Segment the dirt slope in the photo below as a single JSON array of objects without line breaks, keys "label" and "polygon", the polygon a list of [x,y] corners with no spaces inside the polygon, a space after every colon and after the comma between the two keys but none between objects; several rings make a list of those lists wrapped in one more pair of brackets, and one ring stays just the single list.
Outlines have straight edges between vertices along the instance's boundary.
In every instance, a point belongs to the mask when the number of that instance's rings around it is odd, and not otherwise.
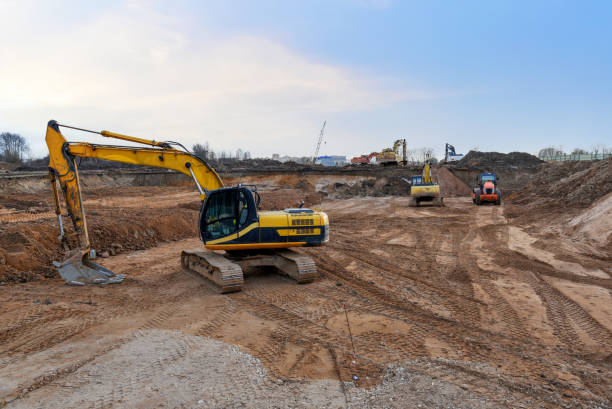
[{"label": "dirt slope", "polygon": [[470,187],[445,167],[434,168],[432,172],[433,175],[437,180],[440,186],[441,195],[444,197],[448,197],[467,196],[471,195],[471,191]]},{"label": "dirt slope", "polygon": [[572,206],[585,207],[612,192],[612,158],[601,161],[595,161],[553,162],[543,165],[541,169],[523,189],[508,198],[514,203],[521,204],[527,204],[531,203],[549,206]]}]

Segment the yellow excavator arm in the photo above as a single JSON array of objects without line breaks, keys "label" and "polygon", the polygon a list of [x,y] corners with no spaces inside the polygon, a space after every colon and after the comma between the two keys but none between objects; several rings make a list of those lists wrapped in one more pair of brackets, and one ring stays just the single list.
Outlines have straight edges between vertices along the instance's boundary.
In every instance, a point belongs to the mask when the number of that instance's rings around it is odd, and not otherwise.
[{"label": "yellow excavator arm", "polygon": [[[223,183],[216,171],[203,160],[185,150],[176,149],[173,142],[160,142],[123,135],[107,131],[97,132],[61,125],[52,120],[47,124],[46,141],[49,151],[49,175],[54,194],[54,200],[60,226],[60,239],[66,243],[61,216],[61,210],[57,183],[58,181],[66,202],[68,213],[72,220],[78,240],[78,246],[58,268],[68,276],[73,268],[84,270],[92,268],[91,276],[98,276],[102,269],[111,274],[108,270],[89,261],[90,245],[85,214],[83,207],[77,162],[78,157],[103,159],[118,162],[171,169],[185,174],[193,178],[201,194],[201,199],[204,200],[207,191],[224,187]],[[80,142],[67,142],[59,130],[61,126],[99,134],[104,136],[149,145],[153,147],[100,145]]]}]

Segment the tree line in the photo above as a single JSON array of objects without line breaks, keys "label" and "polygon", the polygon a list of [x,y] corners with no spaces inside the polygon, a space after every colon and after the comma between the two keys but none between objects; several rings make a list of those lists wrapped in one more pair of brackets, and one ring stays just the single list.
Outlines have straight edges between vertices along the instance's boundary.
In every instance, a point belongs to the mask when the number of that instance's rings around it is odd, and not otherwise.
[{"label": "tree line", "polygon": [[612,147],[608,147],[607,145],[600,143],[592,145],[590,152],[581,148],[576,148],[568,153],[564,152],[562,145],[557,147],[553,146],[547,147],[539,150],[538,157],[543,160],[557,158],[563,156],[568,156],[591,155],[595,156],[600,155],[605,155],[612,154]]},{"label": "tree line", "polygon": [[214,161],[223,159],[244,160],[251,159],[250,151],[245,151],[239,148],[235,152],[222,150],[217,152],[211,149],[209,144],[210,143],[206,142],[203,144],[198,143],[192,146],[192,152],[201,159]]},{"label": "tree line", "polygon": [[25,138],[18,134],[7,132],[2,132],[0,135],[0,161],[12,163],[22,163],[29,153],[30,149]]}]

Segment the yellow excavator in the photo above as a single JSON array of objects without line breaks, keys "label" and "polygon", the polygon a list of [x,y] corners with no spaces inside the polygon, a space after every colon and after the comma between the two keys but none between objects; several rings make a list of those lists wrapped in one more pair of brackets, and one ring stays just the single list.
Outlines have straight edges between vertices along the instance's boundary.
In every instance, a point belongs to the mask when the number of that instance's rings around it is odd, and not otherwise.
[{"label": "yellow excavator", "polygon": [[[384,166],[395,165],[400,165],[405,166],[407,163],[407,145],[405,139],[399,139],[394,142],[393,148],[386,148],[381,151],[377,156],[377,164]],[[399,151],[400,145],[402,148],[402,154],[400,155]]]},{"label": "yellow excavator", "polygon": [[[90,244],[78,173],[77,158],[95,158],[125,163],[164,168],[180,172],[192,178],[200,193],[201,203],[198,232],[205,248],[183,251],[181,257],[182,268],[198,274],[213,282],[221,292],[239,291],[243,284],[243,269],[255,266],[270,266],[301,283],[312,282],[318,273],[313,259],[292,250],[291,247],[320,246],[329,241],[329,221],[326,213],[305,208],[293,208],[280,211],[258,211],[261,198],[255,189],[240,185],[226,188],[217,173],[207,162],[189,152],[177,142],[164,142],[138,138],[107,131],[98,132],[61,124],[51,119],[47,125],[46,140],[49,151],[49,173],[60,230],[60,240],[68,251],[64,261],[55,263],[61,277],[69,284],[75,285],[120,283],[125,276],[111,271],[91,261],[94,253]],[[60,130],[60,126],[144,145],[149,147],[105,145],[82,142],[67,142]],[[63,226],[59,191],[61,188],[68,212],[74,226],[74,232],[67,235]],[[76,240],[67,240],[72,234]]]},{"label": "yellow excavator", "polygon": [[431,175],[431,167],[429,158],[427,158],[425,162],[422,175],[412,176],[410,181],[403,178],[403,180],[410,185],[410,190],[409,207],[418,207],[421,203],[428,202],[435,206],[443,206],[443,199],[440,195],[440,189],[439,184],[434,181]]}]

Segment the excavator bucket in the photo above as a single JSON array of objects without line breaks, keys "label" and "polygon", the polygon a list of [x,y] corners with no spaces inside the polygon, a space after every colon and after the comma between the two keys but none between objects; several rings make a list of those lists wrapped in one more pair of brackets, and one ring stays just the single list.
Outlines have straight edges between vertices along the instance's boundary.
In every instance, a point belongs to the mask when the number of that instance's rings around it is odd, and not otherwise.
[{"label": "excavator bucket", "polygon": [[89,251],[83,252],[81,249],[70,253],[62,263],[54,262],[54,264],[58,269],[60,276],[64,279],[67,284],[74,285],[98,284],[102,285],[118,283],[122,282],[125,276],[121,274],[116,274],[109,270],[93,262],[89,258]]}]

